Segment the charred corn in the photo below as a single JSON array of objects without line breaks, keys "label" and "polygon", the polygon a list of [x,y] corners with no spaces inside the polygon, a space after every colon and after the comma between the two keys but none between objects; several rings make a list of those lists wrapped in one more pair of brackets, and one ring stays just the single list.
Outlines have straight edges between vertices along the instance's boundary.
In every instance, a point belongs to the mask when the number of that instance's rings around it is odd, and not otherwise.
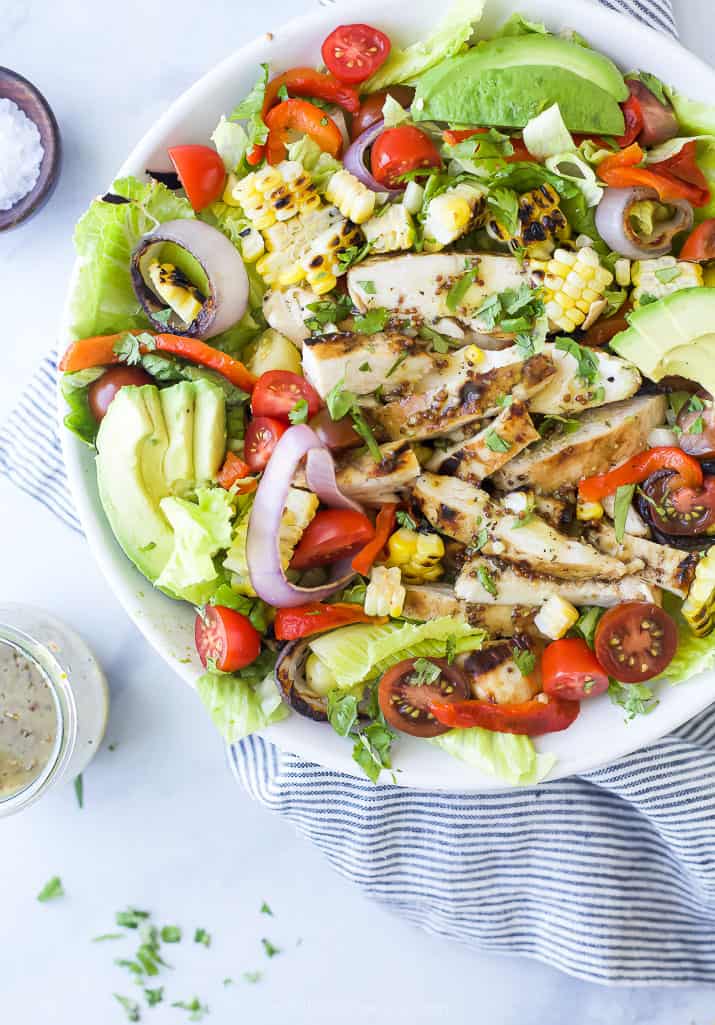
[{"label": "charred corn", "polygon": [[526,250],[527,255],[535,259],[548,259],[559,242],[564,242],[570,238],[571,232],[568,222],[559,205],[559,195],[551,185],[546,183],[539,187],[522,195],[519,200],[518,220],[519,226],[514,234],[497,219],[490,219],[486,226],[491,237],[498,241],[508,244],[512,251]]},{"label": "charred corn", "polygon": [[147,269],[147,273],[152,289],[159,299],[172,309],[185,324],[191,324],[202,309],[205,299],[201,292],[192,283],[180,269],[171,263],[161,263],[157,260],[152,260]]},{"label": "charred corn", "polygon": [[288,494],[279,529],[279,544],[281,560],[284,570],[288,567],[294,551],[304,532],[316,513],[319,505],[319,498],[311,492],[291,487]]},{"label": "charred corn", "polygon": [[231,573],[231,586],[238,593],[250,597],[255,597],[256,593],[252,585],[248,568],[246,549],[250,510],[249,508],[234,524],[234,531],[231,546],[228,551],[223,564],[224,568]]},{"label": "charred corn", "polygon": [[306,270],[303,263],[315,242],[323,233],[329,230],[333,231],[338,224],[345,223],[335,207],[322,206],[317,209],[304,212],[288,221],[277,222],[262,231],[266,252],[256,263],[256,268],[267,284],[273,287],[284,288],[302,281],[306,278]]},{"label": "charred corn", "polygon": [[579,612],[571,603],[557,595],[552,595],[543,604],[534,619],[534,625],[544,636],[552,640],[557,640],[565,636],[579,619]]},{"label": "charred corn", "polygon": [[605,309],[604,300],[605,292],[613,282],[613,275],[601,265],[597,252],[589,247],[575,251],[556,249],[552,259],[544,263],[531,262],[532,269],[544,270],[543,286],[545,311],[553,328],[569,333],[577,329],[590,317],[591,321],[595,320],[597,311]]},{"label": "charred corn", "polygon": [[444,543],[438,534],[422,534],[407,528],[400,528],[389,537],[388,546],[389,556],[387,562],[387,567],[399,567],[406,582],[413,583],[438,580],[443,574],[444,568],[441,560],[445,553]]},{"label": "charred corn", "polygon": [[316,187],[309,175],[297,161],[284,161],[275,166],[267,165],[241,179],[229,180],[223,199],[231,205],[239,205],[254,228],[261,231],[279,222],[288,221],[300,212],[318,209],[322,203]]},{"label": "charred corn", "polygon": [[376,193],[369,189],[352,174],[344,169],[333,174],[328,183],[325,193],[326,199],[337,207],[344,217],[356,224],[361,224],[368,220],[374,212],[376,200]]},{"label": "charred corn", "polygon": [[367,615],[397,617],[401,615],[406,597],[406,591],[401,582],[401,571],[398,567],[389,568],[383,565],[379,565],[372,568],[370,581],[366,589],[364,604],[364,610]]},{"label": "charred corn", "polygon": [[483,222],[486,206],[485,194],[483,190],[466,184],[459,184],[447,190],[434,198],[428,203],[424,226],[425,251],[436,252],[443,248]]},{"label": "charred corn", "polygon": [[340,256],[347,253],[350,248],[361,245],[363,238],[360,228],[352,222],[341,218],[337,223],[323,232],[313,241],[301,262],[307,280],[316,294],[321,295],[333,289],[337,283],[337,278],[346,271],[347,267],[340,262]]},{"label": "charred corn", "polygon": [[362,227],[366,240],[371,243],[371,253],[385,253],[410,249],[415,241],[415,230],[413,221],[411,216],[403,204],[397,203],[389,205],[381,212],[363,224]]},{"label": "charred corn", "polygon": [[715,626],[715,553],[712,549],[699,562],[687,597],[682,607],[682,614],[694,634],[701,637],[710,634]]},{"label": "charred corn", "polygon": [[679,290],[702,286],[704,282],[702,268],[699,264],[679,261],[674,256],[665,256],[657,259],[635,262],[632,267],[632,282],[636,286],[632,295],[634,306],[640,306],[644,296],[658,300]]},{"label": "charred corn", "polygon": [[247,228],[239,233],[240,241],[241,255],[245,263],[252,263],[259,259],[265,251],[265,245],[263,237],[259,231],[254,228]]}]

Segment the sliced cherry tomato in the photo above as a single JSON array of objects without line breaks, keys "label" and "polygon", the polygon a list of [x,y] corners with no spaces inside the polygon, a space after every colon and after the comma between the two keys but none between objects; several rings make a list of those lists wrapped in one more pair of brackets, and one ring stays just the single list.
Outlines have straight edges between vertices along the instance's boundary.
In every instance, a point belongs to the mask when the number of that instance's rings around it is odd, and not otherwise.
[{"label": "sliced cherry tomato", "polygon": [[677,627],[672,617],[657,605],[646,602],[628,602],[608,610],[602,617],[596,629],[594,643],[596,656],[605,671],[622,683],[641,683],[651,679],[663,672],[673,659],[678,643]]},{"label": "sliced cherry tomato", "polygon": [[306,379],[290,371],[274,370],[263,373],[256,383],[251,398],[251,409],[254,416],[261,417],[276,417],[289,422],[289,415],[298,402],[305,401],[308,407],[307,412],[308,417],[316,416],[321,406],[321,400],[319,395]]},{"label": "sliced cherry tomato", "polygon": [[340,81],[350,83],[360,83],[370,78],[389,56],[391,46],[389,38],[382,32],[368,25],[363,24],[339,25],[325,40],[321,49],[323,60],[329,71]]},{"label": "sliced cherry tomato", "polygon": [[677,537],[695,537],[707,533],[715,524],[715,477],[705,477],[701,488],[680,487],[676,485],[677,475],[665,469],[652,475],[641,485],[643,495],[638,508],[644,507],[645,519],[660,532]]},{"label": "sliced cherry tomato", "polygon": [[366,130],[381,119],[385,99],[389,95],[399,103],[404,109],[409,109],[414,98],[415,91],[412,87],[401,85],[394,85],[370,94],[363,98],[359,111],[352,119],[350,136],[353,141],[359,137]]},{"label": "sliced cherry tomato", "polygon": [[231,609],[221,606],[206,606],[204,610],[197,615],[195,622],[195,644],[202,664],[205,668],[211,660],[221,672],[234,672],[251,664],[259,656],[261,645],[261,636],[246,617]]},{"label": "sliced cherry tomato", "polygon": [[368,575],[373,564],[384,548],[394,528],[396,517],[397,503],[387,503],[381,507],[377,517],[374,538],[352,559],[352,569],[364,576]]},{"label": "sliced cherry tomato", "polygon": [[378,701],[385,720],[399,731],[418,737],[435,737],[447,732],[449,728],[436,720],[430,709],[432,702],[438,702],[448,708],[451,702],[464,702],[468,695],[468,685],[457,668],[448,664],[446,660],[438,659],[425,660],[440,670],[432,682],[423,682],[415,666],[419,659],[408,659],[400,662],[382,676],[378,689]]},{"label": "sliced cherry tomato", "polygon": [[439,722],[452,728],[463,728],[480,727],[496,732],[530,736],[538,736],[567,729],[579,715],[580,707],[578,702],[543,694],[531,700],[517,704],[498,704],[485,700],[470,700],[452,703],[430,702],[430,710]]},{"label": "sliced cherry tomato", "polygon": [[334,120],[324,111],[307,101],[300,99],[289,99],[273,107],[264,118],[269,131],[266,147],[267,162],[273,165],[280,163],[287,155],[286,144],[294,132],[306,134],[323,150],[334,157],[338,157],[342,148],[342,135]]},{"label": "sliced cherry tomato", "polygon": [[134,367],[124,365],[107,371],[89,386],[87,396],[91,413],[98,422],[102,420],[110,404],[120,389],[128,385],[138,387],[153,383],[151,376],[139,367]]},{"label": "sliced cherry tomato", "polygon": [[346,416],[338,420],[333,420],[328,409],[324,407],[311,419],[309,425],[316,433],[321,442],[333,451],[341,451],[362,445],[363,441],[354,429],[353,422],[350,416]]},{"label": "sliced cherry tomato", "polygon": [[410,125],[402,125],[382,132],[376,139],[372,146],[370,158],[372,174],[382,184],[390,188],[404,187],[404,182],[399,180],[401,175],[421,168],[442,167],[442,162],[439,153],[430,138],[422,130]]},{"label": "sliced cherry tomato", "polygon": [[332,563],[339,559],[353,554],[374,537],[375,531],[371,521],[362,513],[347,509],[326,509],[318,512],[305,530],[291,560],[290,567],[297,570],[303,570]]},{"label": "sliced cherry tomato", "polygon": [[616,140],[621,148],[626,148],[635,143],[642,131],[644,126],[644,119],[643,112],[640,100],[635,95],[631,95],[627,101],[621,105],[624,116],[626,127],[626,131],[624,135]]},{"label": "sliced cherry tomato", "polygon": [[490,130],[485,127],[477,127],[479,128],[459,129],[454,129],[444,130],[442,134],[444,142],[449,146],[453,146],[478,134],[485,134]]},{"label": "sliced cherry tomato", "polygon": [[251,470],[247,463],[230,450],[226,456],[224,463],[217,476],[217,483],[227,490],[234,488],[236,494],[248,494],[255,490],[258,482],[255,478],[250,477]]},{"label": "sliced cherry tomato", "polygon": [[543,652],[541,666],[544,693],[570,701],[578,701],[600,695],[608,689],[609,678],[584,640],[580,638],[563,638],[548,645]]},{"label": "sliced cherry tomato", "polygon": [[614,469],[602,474],[581,480],[578,488],[580,498],[586,502],[597,502],[608,495],[614,493],[619,487],[630,484],[640,483],[658,470],[665,469],[674,470],[680,479],[679,485],[697,488],[703,487],[703,471],[698,461],[684,452],[679,448],[664,446],[649,449],[633,457]]},{"label": "sliced cherry tomato", "polygon": [[638,79],[627,79],[627,84],[631,95],[637,99],[640,105],[643,123],[639,138],[640,143],[644,147],[651,148],[677,136],[679,132],[679,127],[677,119],[671,106],[662,104],[653,93]]},{"label": "sliced cherry tomato", "polygon": [[711,218],[704,221],[693,231],[686,241],[680,255],[681,260],[696,262],[701,261],[707,261],[715,259],[715,219]]},{"label": "sliced cherry tomato", "polygon": [[317,602],[301,606],[279,609],[273,624],[275,635],[278,640],[294,640],[355,623],[369,623],[375,625],[383,625],[389,621],[389,617],[376,617],[367,615],[360,605],[346,603],[322,604]]},{"label": "sliced cherry tomato", "polygon": [[251,420],[247,428],[244,443],[244,454],[246,462],[253,473],[261,472],[266,466],[278,441],[287,428],[286,424],[278,420],[268,417],[258,417]]},{"label": "sliced cherry tomato", "polygon": [[222,159],[214,149],[203,145],[193,144],[172,147],[167,151],[184,189],[194,210],[201,211],[222,195],[226,179],[226,172]]},{"label": "sliced cherry tomato", "polygon": [[511,137],[511,141],[514,151],[512,155],[505,158],[507,163],[526,162],[536,162],[536,158],[530,153],[526,145],[521,137]]},{"label": "sliced cherry tomato", "polygon": [[580,343],[589,347],[600,347],[608,343],[618,334],[628,329],[630,325],[626,315],[633,310],[632,303],[628,300],[617,313],[610,317],[600,319],[588,329]]}]

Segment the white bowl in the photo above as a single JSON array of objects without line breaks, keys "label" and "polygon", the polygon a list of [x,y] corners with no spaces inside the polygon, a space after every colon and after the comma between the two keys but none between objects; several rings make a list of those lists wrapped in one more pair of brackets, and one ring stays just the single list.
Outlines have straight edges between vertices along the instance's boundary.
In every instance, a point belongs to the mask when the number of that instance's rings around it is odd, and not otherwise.
[{"label": "white bowl", "polygon": [[[142,139],[118,173],[141,176],[145,168],[169,168],[165,148],[180,143],[206,143],[221,114],[227,114],[254,83],[260,62],[269,61],[273,72],[319,62],[321,41],[334,26],[345,20],[371,23],[386,31],[395,42],[409,43],[433,27],[442,10],[430,0],[412,0],[406,8],[402,0],[353,0],[348,7],[329,7],[289,22],[271,36],[261,36],[226,59],[181,96]],[[188,605],[172,601],[153,589],[126,558],[112,535],[98,498],[92,452],[70,433],[62,429],[64,452],[72,493],[90,546],[108,582],[141,632],[179,676],[191,685],[202,671],[193,646],[193,612]],[[487,0],[487,12],[479,31],[487,36],[516,9],[553,29],[574,28],[626,70],[643,66],[697,100],[711,101],[715,91],[715,72],[674,41],[626,16],[615,14],[588,0]],[[568,731],[538,740],[538,747],[559,757],[550,779],[588,772],[653,742],[690,719],[715,700],[715,673],[708,673],[676,688],[662,685],[660,704],[653,713],[624,724],[622,712],[605,697],[584,705],[580,718]],[[503,784],[466,766],[421,741],[402,736],[394,746],[398,784],[427,789],[474,791],[503,789]],[[350,743],[328,727],[294,715],[264,733],[274,743],[309,760],[356,775]],[[69,314],[66,310],[62,343],[69,341]]]}]

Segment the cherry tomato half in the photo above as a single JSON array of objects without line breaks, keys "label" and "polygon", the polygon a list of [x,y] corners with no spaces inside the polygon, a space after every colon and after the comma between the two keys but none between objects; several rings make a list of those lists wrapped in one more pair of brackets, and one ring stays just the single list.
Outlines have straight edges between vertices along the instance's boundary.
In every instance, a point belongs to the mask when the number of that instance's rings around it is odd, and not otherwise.
[{"label": "cherry tomato half", "polygon": [[269,417],[257,417],[250,422],[247,428],[244,443],[244,458],[250,469],[254,474],[264,470],[277,443],[287,428],[283,422]]},{"label": "cherry tomato half", "polygon": [[210,659],[221,672],[234,672],[252,663],[260,654],[261,636],[245,616],[231,609],[221,606],[207,606],[195,619],[195,643],[202,665],[206,668]]},{"label": "cherry tomato half", "polygon": [[697,262],[715,259],[715,219],[710,218],[704,221],[693,231],[686,241],[680,255],[681,260]]},{"label": "cherry tomato half", "polygon": [[110,404],[120,389],[126,386],[141,386],[154,383],[151,376],[139,367],[123,365],[107,371],[88,387],[88,400],[91,413],[98,422],[102,420]]},{"label": "cherry tomato half", "polygon": [[374,528],[368,517],[359,512],[347,509],[327,509],[318,512],[305,530],[295,551],[290,565],[292,569],[303,570],[331,563],[343,557],[354,553],[372,539],[375,533]]},{"label": "cherry tomato half", "polygon": [[596,630],[594,643],[596,657],[605,671],[622,683],[641,683],[651,679],[663,672],[673,659],[678,643],[677,627],[673,619],[657,605],[645,602],[627,602],[607,611],[600,620]]},{"label": "cherry tomato half", "polygon": [[370,158],[372,174],[382,184],[390,188],[404,187],[405,183],[399,180],[400,176],[420,168],[441,167],[442,163],[440,155],[432,141],[426,133],[411,125],[404,125],[387,129],[378,136],[372,146]]},{"label": "cherry tomato half", "polygon": [[251,409],[254,416],[279,418],[289,422],[289,414],[300,401],[308,402],[307,417],[314,417],[321,407],[321,400],[319,395],[306,379],[290,371],[272,370],[262,374],[256,383],[251,396]]},{"label": "cherry tomato half", "polygon": [[432,702],[447,704],[464,701],[468,696],[468,686],[457,669],[441,659],[424,660],[440,670],[434,681],[422,682],[415,669],[416,659],[407,659],[397,664],[382,676],[378,689],[378,701],[385,720],[399,731],[418,737],[436,737],[450,730],[436,720],[429,707]]},{"label": "cherry tomato half", "polygon": [[439,722],[453,728],[465,728],[480,727],[491,731],[517,735],[536,736],[562,731],[570,727],[579,715],[580,703],[540,693],[536,698],[519,703],[498,704],[488,700],[471,700],[448,703],[437,701],[431,702],[430,709]]},{"label": "cherry tomato half", "polygon": [[715,524],[715,477],[705,477],[701,488],[677,486],[677,476],[668,471],[660,471],[650,476],[641,486],[642,493],[638,505],[645,514],[646,521],[660,532],[676,537],[692,537],[704,534]]},{"label": "cherry tomato half", "polygon": [[626,128],[625,134],[617,140],[619,147],[626,148],[631,145],[637,140],[644,128],[644,117],[641,103],[637,96],[632,94],[625,102],[622,107]]},{"label": "cherry tomato half", "polygon": [[167,151],[173,163],[182,185],[194,210],[200,211],[212,203],[222,195],[226,179],[226,171],[222,160],[216,150],[204,145],[193,144],[173,147]]},{"label": "cherry tomato half", "polygon": [[391,46],[389,38],[382,32],[368,25],[362,24],[352,24],[337,27],[325,40],[321,49],[323,60],[329,71],[340,81],[353,84],[365,81],[384,63],[390,52]]},{"label": "cherry tomato half", "polygon": [[366,130],[382,118],[382,112],[385,100],[388,95],[397,101],[402,107],[407,109],[411,106],[415,92],[414,88],[402,85],[394,85],[367,95],[363,100],[358,113],[353,116],[351,126],[351,140],[355,140]]},{"label": "cherry tomato half", "polygon": [[596,696],[608,690],[609,678],[584,640],[579,638],[563,638],[548,645],[543,652],[541,665],[544,693],[567,700],[578,701]]}]

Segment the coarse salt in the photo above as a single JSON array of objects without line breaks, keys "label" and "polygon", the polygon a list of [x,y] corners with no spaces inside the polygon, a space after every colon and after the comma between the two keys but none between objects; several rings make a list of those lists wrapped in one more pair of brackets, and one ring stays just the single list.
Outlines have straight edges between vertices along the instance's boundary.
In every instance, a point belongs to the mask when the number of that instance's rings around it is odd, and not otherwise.
[{"label": "coarse salt", "polygon": [[38,179],[44,151],[37,126],[14,102],[6,98],[0,98],[0,211],[8,211],[31,191]]}]

